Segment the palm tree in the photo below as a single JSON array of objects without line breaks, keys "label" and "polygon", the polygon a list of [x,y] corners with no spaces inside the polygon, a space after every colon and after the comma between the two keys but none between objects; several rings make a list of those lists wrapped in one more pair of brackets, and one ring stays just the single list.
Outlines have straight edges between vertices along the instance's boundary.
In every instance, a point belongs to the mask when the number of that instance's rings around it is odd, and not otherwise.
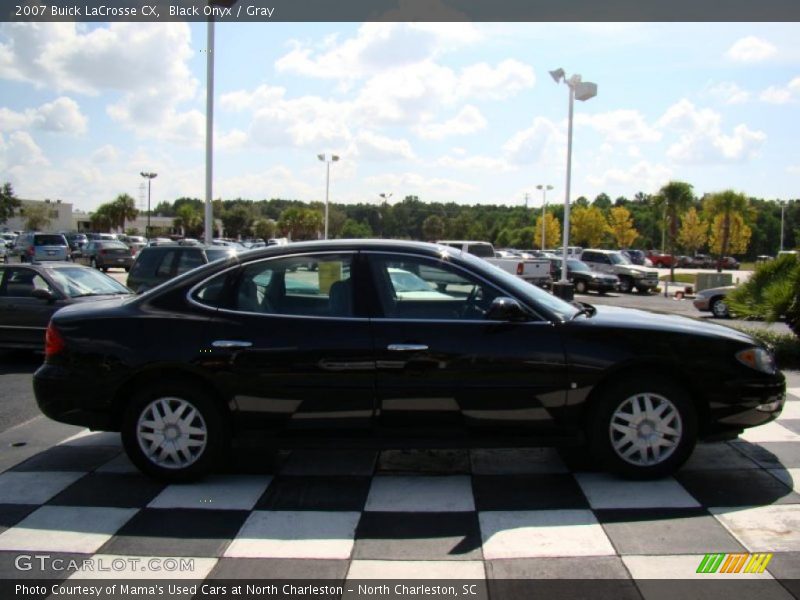
[{"label": "palm tree", "polygon": [[[675,264],[675,246],[679,229],[679,215],[685,212],[690,207],[694,200],[691,184],[680,181],[670,181],[660,189],[658,193],[653,199],[654,205],[664,211],[665,217],[665,226],[668,230],[668,239],[669,255],[673,257],[670,269],[670,281],[675,282],[674,270]],[[665,284],[665,296],[668,288]]]},{"label": "palm tree", "polygon": [[196,208],[190,204],[182,204],[176,211],[176,217],[173,224],[177,227],[182,227],[184,231],[184,235],[188,235],[192,234],[198,229],[202,222],[202,218]]},{"label": "palm tree", "polygon": [[717,264],[717,271],[722,272],[722,263],[723,257],[728,255],[730,247],[731,229],[731,217],[736,213],[743,214],[747,211],[748,205],[748,201],[744,194],[738,193],[731,190],[725,190],[725,191],[709,195],[704,202],[704,208],[709,217],[709,221],[712,221],[714,217],[721,215],[723,217],[722,228],[722,241]]},{"label": "palm tree", "polygon": [[125,222],[136,218],[138,212],[135,206],[135,202],[133,198],[127,194],[121,194],[111,203],[113,207],[112,216],[113,221],[111,225],[120,229],[124,231]]}]

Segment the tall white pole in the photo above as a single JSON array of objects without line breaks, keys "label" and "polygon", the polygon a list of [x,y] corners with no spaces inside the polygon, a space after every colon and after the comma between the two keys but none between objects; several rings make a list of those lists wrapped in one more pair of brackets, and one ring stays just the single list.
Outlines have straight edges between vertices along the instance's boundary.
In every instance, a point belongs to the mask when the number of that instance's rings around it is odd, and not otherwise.
[{"label": "tall white pole", "polygon": [[208,20],[207,31],[207,56],[206,73],[207,77],[206,102],[206,164],[204,234],[204,242],[210,245],[213,237],[212,233],[213,227],[212,192],[213,158],[213,105],[214,83],[214,22],[213,17]]},{"label": "tall white pole", "polygon": [[330,165],[330,161],[326,161],[326,185],[325,208],[325,212],[324,235],[324,239],[327,240],[328,238],[329,208],[329,185]]},{"label": "tall white pole", "polygon": [[567,253],[569,240],[570,214],[570,194],[571,172],[572,137],[573,129],[574,85],[570,84],[569,87],[568,136],[567,157],[566,188],[564,206],[563,256],[562,257],[562,266],[560,283],[565,284],[568,282],[567,275]]},{"label": "tall white pole", "polygon": [[543,190],[543,196],[542,219],[542,226],[541,249],[543,252],[546,247],[546,229],[545,225],[546,205],[546,192],[547,188],[543,186],[542,192]]}]

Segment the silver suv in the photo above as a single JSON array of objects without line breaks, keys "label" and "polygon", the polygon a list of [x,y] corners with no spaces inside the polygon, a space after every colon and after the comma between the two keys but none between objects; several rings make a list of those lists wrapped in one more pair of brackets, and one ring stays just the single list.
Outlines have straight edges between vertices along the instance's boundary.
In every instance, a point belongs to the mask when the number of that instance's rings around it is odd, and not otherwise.
[{"label": "silver suv", "polygon": [[64,234],[52,233],[27,232],[19,235],[16,240],[11,253],[19,258],[20,262],[49,261],[65,261],[70,260],[70,249]]},{"label": "silver suv", "polygon": [[615,274],[619,279],[619,291],[628,293],[635,289],[642,293],[646,293],[658,286],[658,273],[633,264],[625,255],[618,251],[598,249],[586,249],[581,253],[580,260],[587,264],[594,271]]}]

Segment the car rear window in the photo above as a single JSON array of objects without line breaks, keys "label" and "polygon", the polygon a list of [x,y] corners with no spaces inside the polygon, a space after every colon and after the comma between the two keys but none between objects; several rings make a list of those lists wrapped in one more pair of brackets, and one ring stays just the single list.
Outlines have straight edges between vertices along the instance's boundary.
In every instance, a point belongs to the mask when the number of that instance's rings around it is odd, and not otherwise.
[{"label": "car rear window", "polygon": [[469,254],[483,258],[494,258],[494,252],[492,246],[488,244],[469,244],[467,250]]},{"label": "car rear window", "polygon": [[67,245],[65,238],[61,235],[38,235],[34,237],[34,246],[49,246],[54,245],[59,246],[63,246]]},{"label": "car rear window", "polygon": [[132,274],[145,273],[152,273],[155,269],[159,261],[163,254],[163,252],[154,249],[152,250],[146,248],[139,252],[139,253],[131,271]]},{"label": "car rear window", "polygon": [[102,240],[97,242],[96,241],[96,245],[102,248],[106,248],[111,249],[115,248],[124,249],[129,249],[124,243],[116,241],[108,241]]}]

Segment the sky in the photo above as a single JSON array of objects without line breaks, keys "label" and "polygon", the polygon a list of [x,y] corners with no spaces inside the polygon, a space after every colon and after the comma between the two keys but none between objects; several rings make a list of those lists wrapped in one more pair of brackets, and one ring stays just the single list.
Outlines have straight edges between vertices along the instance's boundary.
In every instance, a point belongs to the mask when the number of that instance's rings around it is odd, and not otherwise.
[{"label": "sky", "polygon": [[[542,206],[542,193],[536,185],[553,185],[546,200],[563,202],[565,196],[568,88],[553,81],[547,72],[560,67],[598,85],[598,96],[575,105],[571,196],[632,196],[638,192],[653,193],[672,178],[690,182],[698,195],[730,188],[764,199],[800,198],[800,51],[798,23],[624,23],[419,23],[223,23],[216,25],[214,198],[325,200],[325,166],[316,155],[336,153],[341,159],[330,167],[331,202],[381,202],[380,194],[391,194],[392,203],[412,194],[424,201],[518,205]],[[184,196],[205,197],[206,25],[202,23],[0,24],[0,181],[11,181],[19,198],[59,199],[87,212],[125,192],[146,207],[140,171],[154,172],[151,204]]]}]

